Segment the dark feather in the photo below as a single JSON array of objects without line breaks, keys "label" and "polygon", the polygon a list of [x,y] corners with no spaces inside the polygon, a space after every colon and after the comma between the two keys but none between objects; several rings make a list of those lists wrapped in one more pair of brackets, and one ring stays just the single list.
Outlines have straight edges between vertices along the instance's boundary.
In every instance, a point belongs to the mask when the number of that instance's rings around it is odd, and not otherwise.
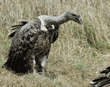
[{"label": "dark feather", "polygon": [[109,85],[110,87],[110,78],[109,78],[106,76],[101,76],[103,77],[94,78],[96,79],[92,80],[91,84],[90,82],[90,87],[109,87],[106,85]]},{"label": "dark feather", "polygon": [[110,66],[105,69],[106,70],[100,71],[100,74],[108,74],[110,71]]},{"label": "dark feather", "polygon": [[8,39],[10,39],[15,35],[16,31],[12,33],[8,36]]},{"label": "dark feather", "polygon": [[55,30],[56,29],[53,35],[52,43],[53,43],[57,40],[59,33],[59,26],[55,26]]},{"label": "dark feather", "polygon": [[20,23],[23,25],[27,24],[29,22],[27,21],[21,21]]}]

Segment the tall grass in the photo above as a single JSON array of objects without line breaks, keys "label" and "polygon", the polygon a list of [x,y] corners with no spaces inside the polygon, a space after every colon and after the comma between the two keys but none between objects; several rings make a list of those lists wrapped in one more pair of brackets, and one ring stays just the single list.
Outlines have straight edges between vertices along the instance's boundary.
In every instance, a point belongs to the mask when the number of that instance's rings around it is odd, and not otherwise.
[{"label": "tall grass", "polygon": [[57,77],[53,79],[51,79],[38,75],[29,74],[27,75],[21,76],[19,77],[8,71],[4,69],[0,68],[0,87],[22,87],[20,86],[27,87],[87,87],[87,86],[92,79],[98,75],[95,72],[109,66],[110,58],[109,54],[110,54],[109,50],[110,46],[109,44],[110,42],[110,11],[110,0],[3,0],[1,1],[0,2],[0,52],[0,67],[4,64],[7,58],[8,52],[10,45],[11,40],[7,39],[8,35],[12,32],[11,30],[11,26],[18,23],[21,20],[31,20],[39,16],[40,15],[49,15],[56,16],[60,15],[64,12],[70,10],[76,10],[81,16],[83,20],[83,24],[81,25],[76,24],[72,21],[70,21],[60,26],[60,31],[58,40],[52,45],[51,50],[49,57],[49,60],[46,66],[47,73],[50,75],[54,75]]}]

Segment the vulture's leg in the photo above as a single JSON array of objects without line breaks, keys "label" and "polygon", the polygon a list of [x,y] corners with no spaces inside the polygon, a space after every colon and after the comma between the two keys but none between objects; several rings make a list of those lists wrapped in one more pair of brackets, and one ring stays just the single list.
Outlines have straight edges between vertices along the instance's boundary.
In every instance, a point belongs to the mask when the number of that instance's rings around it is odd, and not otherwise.
[{"label": "vulture's leg", "polygon": [[33,74],[36,74],[36,72],[35,68],[36,64],[35,60],[33,60]]},{"label": "vulture's leg", "polygon": [[35,56],[33,55],[32,59],[33,57],[33,74],[36,74],[35,66],[36,66]]},{"label": "vulture's leg", "polygon": [[45,71],[45,67],[46,63],[48,60],[48,55],[46,55],[42,58],[41,63],[41,64],[43,75],[46,75]]},{"label": "vulture's leg", "polygon": [[[45,74],[45,66],[47,61],[48,55],[43,55],[45,56],[39,55],[38,54],[35,58],[35,62],[36,66],[35,64],[36,73],[41,73],[42,72],[44,76]],[[34,64],[34,61],[33,62]]]}]

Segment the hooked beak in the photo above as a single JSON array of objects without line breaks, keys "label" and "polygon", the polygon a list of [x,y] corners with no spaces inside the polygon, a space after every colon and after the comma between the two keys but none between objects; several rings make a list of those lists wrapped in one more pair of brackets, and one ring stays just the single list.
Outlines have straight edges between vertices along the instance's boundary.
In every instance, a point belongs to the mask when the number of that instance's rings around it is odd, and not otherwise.
[{"label": "hooked beak", "polygon": [[73,20],[79,24],[82,24],[83,22],[81,17],[79,15],[78,17]]}]

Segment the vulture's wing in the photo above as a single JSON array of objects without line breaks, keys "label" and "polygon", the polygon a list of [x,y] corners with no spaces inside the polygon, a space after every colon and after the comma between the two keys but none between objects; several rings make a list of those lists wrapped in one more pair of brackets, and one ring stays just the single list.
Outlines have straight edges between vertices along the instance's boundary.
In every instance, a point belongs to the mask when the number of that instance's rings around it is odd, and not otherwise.
[{"label": "vulture's wing", "polygon": [[[25,24],[23,24],[25,25],[15,31],[15,33],[11,34],[12,40],[11,46],[9,50],[8,58],[7,62],[2,66],[6,68],[9,70],[11,70],[15,72],[16,73],[21,73],[32,72],[32,68],[33,64],[32,60],[34,59],[32,59],[34,56],[34,46],[36,42],[37,38],[38,40],[38,35],[40,34],[40,30],[41,24],[40,20],[37,18],[33,20]],[[38,44],[40,44],[39,42]]]}]

